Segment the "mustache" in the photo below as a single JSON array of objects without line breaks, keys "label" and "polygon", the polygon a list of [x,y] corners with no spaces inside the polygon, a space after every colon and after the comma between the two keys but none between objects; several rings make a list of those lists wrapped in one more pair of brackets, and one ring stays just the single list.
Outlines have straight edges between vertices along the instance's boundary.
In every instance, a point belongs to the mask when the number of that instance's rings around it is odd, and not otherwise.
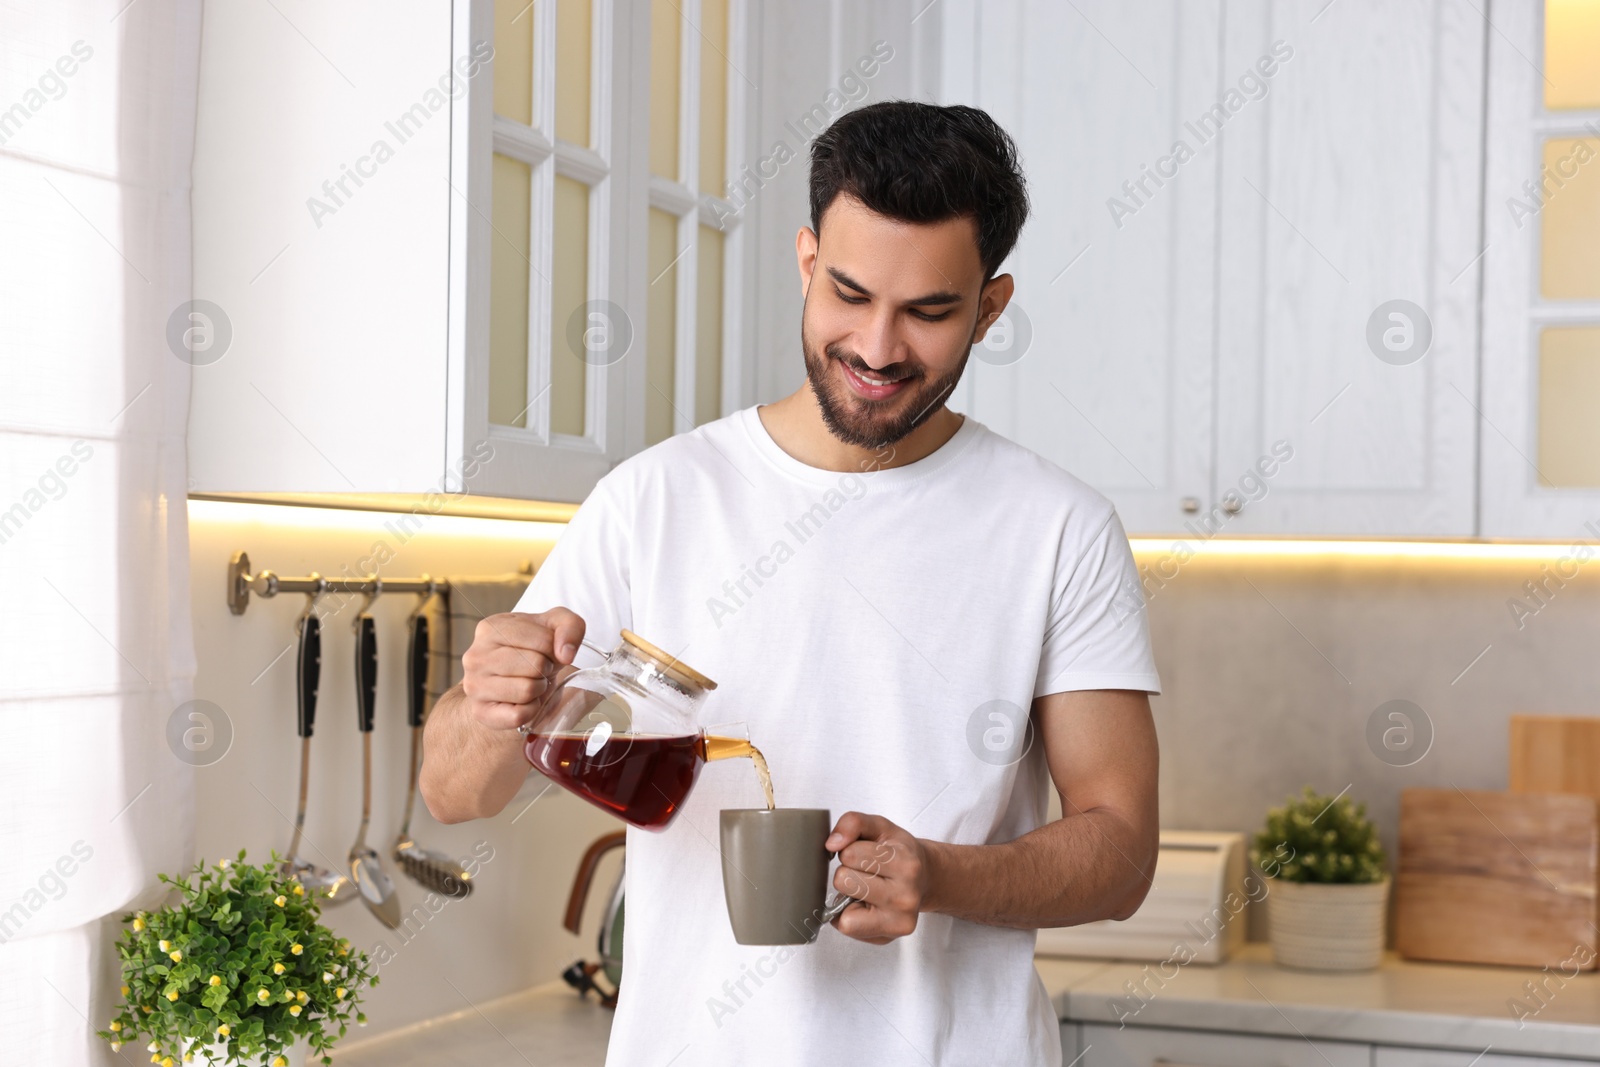
[{"label": "mustache", "polygon": [[855,353],[847,351],[836,343],[826,346],[825,355],[844,363],[859,374],[865,374],[878,378],[896,382],[913,378],[918,376],[917,372],[904,365],[897,365],[903,368],[897,371],[894,366],[876,370],[866,365]]}]

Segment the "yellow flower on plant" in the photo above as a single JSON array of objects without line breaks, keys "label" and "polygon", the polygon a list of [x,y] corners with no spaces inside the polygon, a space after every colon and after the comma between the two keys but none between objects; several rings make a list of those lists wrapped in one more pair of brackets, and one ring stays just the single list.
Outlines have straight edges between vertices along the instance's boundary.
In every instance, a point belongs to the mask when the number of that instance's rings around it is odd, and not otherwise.
[{"label": "yellow flower on plant", "polygon": [[231,1027],[225,1023],[218,1026],[216,1030],[217,1036],[226,1037],[231,1033]]},{"label": "yellow flower on plant", "polygon": [[114,1053],[120,1050],[122,1042],[118,1041],[112,1041],[109,1046]]},{"label": "yellow flower on plant", "polygon": [[173,950],[169,955],[174,962],[181,962],[182,958],[181,950]]},{"label": "yellow flower on plant", "polygon": [[273,969],[274,974],[279,975],[283,974],[286,969],[285,965],[281,962],[274,962]]},{"label": "yellow flower on plant", "polygon": [[174,1059],[169,1055],[164,1057],[160,1061],[162,1067],[173,1067],[174,1063]]},{"label": "yellow flower on plant", "polygon": [[297,1002],[303,1005],[307,1003],[309,999],[308,995],[302,990],[296,993]]},{"label": "yellow flower on plant", "polygon": [[271,995],[269,990],[265,988],[259,988],[257,995],[258,1000],[265,1002],[265,1001],[269,1000]]},{"label": "yellow flower on plant", "polygon": [[294,1004],[289,1009],[291,1016],[297,1017],[301,1014],[302,1010],[301,1006],[298,1004]]},{"label": "yellow flower on plant", "polygon": [[125,984],[120,987],[120,994],[126,997],[130,992],[130,987]]},{"label": "yellow flower on plant", "polygon": [[335,976],[330,972],[323,972],[322,978],[325,983],[331,983],[334,979]]},{"label": "yellow flower on plant", "polygon": [[336,990],[336,998],[342,1000],[346,996],[347,990],[345,987],[338,987]]},{"label": "yellow flower on plant", "polygon": [[132,922],[132,929],[136,932],[142,931],[145,927],[145,923],[143,919],[136,916]]},{"label": "yellow flower on plant", "polygon": [[304,885],[297,883],[296,884],[293,889],[293,893],[297,896],[304,896],[305,892]]},{"label": "yellow flower on plant", "polygon": [[121,1023],[116,1020],[112,1020],[109,1025],[109,1029],[114,1032],[120,1031],[121,1027]]},{"label": "yellow flower on plant", "polygon": [[148,1006],[141,1005],[141,1010],[146,1014],[152,1014],[152,1008]]},{"label": "yellow flower on plant", "polygon": [[161,1058],[159,1053],[152,1053],[150,1060],[150,1062],[155,1063],[160,1063]]},{"label": "yellow flower on plant", "polygon": [[169,990],[166,995],[167,999],[174,1002],[179,999],[179,993],[175,990]]},{"label": "yellow flower on plant", "polygon": [[274,1057],[274,1058],[271,1062],[271,1067],[287,1067],[287,1060],[282,1055]]},{"label": "yellow flower on plant", "polygon": [[168,952],[172,946],[168,940],[163,939],[158,941],[158,949],[162,952]]},{"label": "yellow flower on plant", "polygon": [[287,902],[287,896],[280,894],[274,898],[274,904],[282,908]]},{"label": "yellow flower on plant", "polygon": [[209,977],[209,985],[213,987],[220,986],[223,980],[220,975],[215,975],[215,974]]},{"label": "yellow flower on plant", "polygon": [[299,943],[293,943],[290,947],[290,952],[297,956],[302,954],[303,950],[303,946]]}]

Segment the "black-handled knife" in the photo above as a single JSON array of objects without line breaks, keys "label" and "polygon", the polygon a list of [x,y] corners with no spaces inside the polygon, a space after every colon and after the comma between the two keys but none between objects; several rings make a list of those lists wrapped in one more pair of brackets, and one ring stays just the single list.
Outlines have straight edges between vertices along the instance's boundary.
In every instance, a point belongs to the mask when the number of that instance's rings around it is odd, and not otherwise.
[{"label": "black-handled knife", "polygon": [[321,638],[320,631],[320,621],[315,615],[307,615],[300,620],[299,647],[297,661],[297,734],[302,738],[310,738],[313,733],[320,675]]},{"label": "black-handled knife", "polygon": [[364,614],[358,620],[356,645],[355,649],[356,661],[358,729],[363,733],[372,732],[374,723],[375,694],[377,675],[377,645],[374,617]]},{"label": "black-handled knife", "polygon": [[413,728],[421,727],[424,721],[427,677],[430,649],[429,625],[427,617],[419,613],[412,617],[411,624],[408,666],[407,717],[408,725]]}]

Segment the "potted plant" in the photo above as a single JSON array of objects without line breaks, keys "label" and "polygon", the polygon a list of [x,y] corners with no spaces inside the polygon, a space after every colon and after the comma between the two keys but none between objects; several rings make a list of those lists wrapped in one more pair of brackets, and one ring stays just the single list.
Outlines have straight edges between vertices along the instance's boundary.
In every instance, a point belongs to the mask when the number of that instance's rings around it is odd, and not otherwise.
[{"label": "potted plant", "polygon": [[181,891],[181,899],[157,911],[142,911],[124,916],[125,929],[117,944],[122,963],[124,1005],[107,1029],[96,1032],[116,1050],[135,1041],[162,1067],[178,1063],[253,1064],[284,1067],[303,1061],[307,1050],[325,1065],[332,1062],[329,1052],[352,1019],[364,1026],[367,1018],[359,1010],[361,989],[379,983],[366,955],[319,923],[320,906],[298,881],[281,871],[276,852],[270,865],[247,865],[243,849],[235,861],[223,860],[212,866],[198,864],[189,878],[158,877]]},{"label": "potted plant", "polygon": [[1271,880],[1267,897],[1271,944],[1275,962],[1281,966],[1318,971],[1353,971],[1374,969],[1382,959],[1390,879],[1385,870],[1385,853],[1363,804],[1354,804],[1347,796],[1322,797],[1307,786],[1300,797],[1290,796],[1284,805],[1269,811],[1264,828],[1255,836],[1251,860]]}]

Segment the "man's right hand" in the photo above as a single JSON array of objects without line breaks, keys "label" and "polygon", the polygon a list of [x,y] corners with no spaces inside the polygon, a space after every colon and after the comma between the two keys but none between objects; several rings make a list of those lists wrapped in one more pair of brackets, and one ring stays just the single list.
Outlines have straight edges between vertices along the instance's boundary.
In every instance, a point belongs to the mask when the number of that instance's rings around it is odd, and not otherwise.
[{"label": "man's right hand", "polygon": [[462,656],[463,680],[467,714],[480,725],[494,730],[511,730],[531,721],[561,668],[570,665],[587,628],[583,618],[562,606],[538,614],[506,613],[486,617],[477,624],[472,645]]},{"label": "man's right hand", "polygon": [[586,629],[584,621],[569,609],[557,607],[536,615],[513,612],[485,617],[476,628],[472,645],[462,656],[463,681],[443,694],[426,716],[423,758],[418,787],[431,814],[440,822],[451,823],[497,815],[511,801],[530,771],[516,728],[532,720],[553,683],[576,669],[571,664]]}]

